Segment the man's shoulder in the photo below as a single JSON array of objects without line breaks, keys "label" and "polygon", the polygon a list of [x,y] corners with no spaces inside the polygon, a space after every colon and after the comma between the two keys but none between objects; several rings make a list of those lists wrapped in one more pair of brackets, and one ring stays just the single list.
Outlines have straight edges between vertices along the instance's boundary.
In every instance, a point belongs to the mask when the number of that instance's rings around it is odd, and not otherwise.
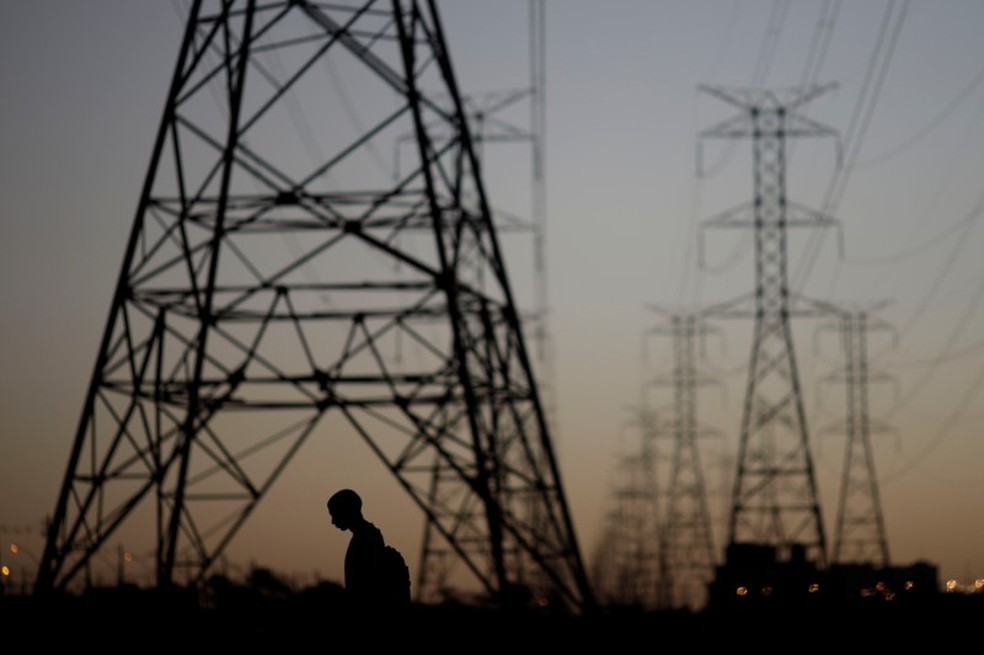
[{"label": "man's shoulder", "polygon": [[360,542],[377,542],[382,543],[384,540],[381,530],[371,522],[367,521],[352,532],[353,534]]}]

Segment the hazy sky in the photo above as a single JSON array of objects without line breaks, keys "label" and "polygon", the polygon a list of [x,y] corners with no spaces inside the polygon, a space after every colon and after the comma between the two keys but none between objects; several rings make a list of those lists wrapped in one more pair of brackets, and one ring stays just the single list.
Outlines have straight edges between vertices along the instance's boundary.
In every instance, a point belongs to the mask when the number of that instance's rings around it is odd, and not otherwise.
[{"label": "hazy sky", "polygon": [[[870,417],[886,429],[871,436],[892,560],[900,565],[923,559],[939,565],[942,578],[984,576],[984,472],[980,425],[984,419],[984,235],[980,219],[984,192],[984,4],[976,0],[846,1],[794,0],[546,0],[546,275],[556,416],[554,438],[582,550],[590,559],[610,503],[619,458],[634,446],[627,426],[640,402],[642,381],[666,371],[671,344],[642,336],[661,319],[647,305],[673,310],[705,306],[751,292],[754,277],[750,231],[703,229],[702,221],[752,198],[749,142],[700,141],[698,133],[736,114],[733,108],[698,89],[698,85],[789,87],[810,81],[838,85],[806,106],[805,114],[841,135],[791,143],[787,171],[789,199],[837,218],[841,231],[790,231],[791,282],[795,290],[845,307],[876,307],[886,329],[869,334]],[[0,540],[23,542],[28,557],[41,556],[39,525],[54,508],[180,42],[186,3],[161,0],[6,0],[0,4],[0,226]],[[338,486],[363,489],[368,513],[414,559],[421,519],[405,515],[385,471],[368,472],[366,455],[333,443],[332,457],[362,459],[348,468],[323,471],[313,456],[295,477],[288,473],[229,554],[237,564],[257,563],[291,575],[339,578],[346,537],[328,524],[323,501]],[[527,0],[440,2],[461,88],[474,96],[529,84]],[[826,380],[839,366],[837,332],[797,323],[796,345],[829,540],[832,534],[845,437],[835,430],[844,387]],[[723,518],[721,487],[737,440],[751,325],[728,325],[708,341],[706,367],[722,384],[700,397],[701,419],[723,434],[705,443],[717,530]],[[489,145],[486,172],[492,199],[522,205],[505,182],[511,159],[529,165],[529,147]],[[520,247],[509,267],[523,298],[535,287],[527,253]],[[697,176],[697,151],[703,151],[703,175]]]}]

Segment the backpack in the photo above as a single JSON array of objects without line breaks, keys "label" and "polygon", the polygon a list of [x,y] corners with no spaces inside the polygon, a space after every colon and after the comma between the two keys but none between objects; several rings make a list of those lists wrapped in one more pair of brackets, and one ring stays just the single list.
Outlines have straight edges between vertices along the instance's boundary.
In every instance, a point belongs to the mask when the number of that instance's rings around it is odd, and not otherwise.
[{"label": "backpack", "polygon": [[404,605],[411,603],[411,584],[409,568],[399,550],[390,545],[385,545],[382,552],[381,568],[383,592],[395,605]]}]

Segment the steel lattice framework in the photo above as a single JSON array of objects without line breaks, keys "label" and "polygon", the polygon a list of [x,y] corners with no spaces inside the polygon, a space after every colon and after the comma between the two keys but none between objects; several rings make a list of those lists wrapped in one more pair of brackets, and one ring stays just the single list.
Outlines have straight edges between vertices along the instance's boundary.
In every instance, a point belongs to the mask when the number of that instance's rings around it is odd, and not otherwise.
[{"label": "steel lattice framework", "polygon": [[617,468],[618,480],[613,491],[612,507],[607,515],[600,542],[594,555],[592,570],[596,592],[601,602],[607,605],[626,606],[650,610],[658,609],[658,598],[660,571],[659,548],[660,544],[659,527],[661,518],[656,445],[658,434],[657,418],[654,412],[642,408],[628,426],[634,439],[633,447],[629,453],[620,457]]},{"label": "steel lattice framework", "polygon": [[872,322],[868,312],[858,310],[841,312],[839,327],[844,345],[845,365],[840,376],[845,385],[847,410],[843,428],[847,437],[831,561],[836,564],[864,563],[879,567],[888,567],[891,563],[870,435],[876,431],[888,431],[890,426],[869,417],[868,391],[871,380],[888,381],[888,376],[869,372],[867,352],[867,336],[872,326],[886,328],[885,324],[879,321]]},{"label": "steel lattice framework", "polygon": [[754,317],[753,340],[738,448],[738,459],[728,531],[728,544],[753,543],[773,546],[786,557],[794,547],[801,548],[808,559],[821,567],[826,565],[826,540],[790,322],[791,315],[816,312],[815,304],[790,292],[788,281],[787,228],[796,226],[822,227],[833,223],[826,216],[790,202],[786,196],[786,139],[798,137],[835,135],[835,131],[800,114],[800,108],[830,87],[821,84],[783,91],[702,87],[703,91],[741,110],[738,115],[701,133],[704,138],[752,138],[754,195],[753,203],[725,212],[707,222],[715,226],[746,226],[754,229],[755,259],[755,289],[750,301],[744,298],[707,310],[706,315],[749,315]]},{"label": "steel lattice framework", "polygon": [[672,437],[672,442],[663,522],[660,531],[660,571],[659,607],[663,609],[687,607],[695,611],[706,604],[706,586],[713,576],[716,558],[702,464],[697,438],[709,431],[697,421],[697,389],[714,381],[699,371],[697,364],[697,340],[707,328],[698,313],[674,313],[667,318],[667,324],[653,329],[653,334],[665,334],[671,337],[673,346],[673,374],[652,382],[671,386],[673,390],[673,413],[666,430]]},{"label": "steel lattice framework", "polygon": [[[101,344],[51,525],[36,585],[38,591],[67,589],[77,582],[114,534],[153,540],[158,585],[202,581],[262,499],[311,436],[341,438],[342,428],[323,435],[322,425],[330,416],[368,446],[422,512],[429,540],[416,587],[418,600],[431,601],[452,573],[465,572],[496,598],[522,585],[578,609],[593,603],[524,338],[435,2],[195,1],[190,14]],[[406,135],[415,134],[414,162],[380,166],[381,154]],[[312,74],[328,64],[348,93],[333,93]],[[313,128],[299,119],[299,106],[319,117]]]}]

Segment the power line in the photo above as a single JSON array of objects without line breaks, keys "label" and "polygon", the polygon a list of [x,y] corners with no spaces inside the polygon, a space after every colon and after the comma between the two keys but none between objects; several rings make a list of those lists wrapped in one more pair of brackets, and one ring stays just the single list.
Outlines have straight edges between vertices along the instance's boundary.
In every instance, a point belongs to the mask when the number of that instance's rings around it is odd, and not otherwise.
[{"label": "power line", "polygon": [[898,156],[910,148],[944,124],[954,111],[968,99],[973,91],[984,81],[984,68],[982,68],[966,87],[955,97],[935,116],[928,121],[926,125],[898,144],[879,155],[858,163],[855,168],[868,168],[885,162]]},{"label": "power line", "polygon": [[[905,0],[901,11],[895,18],[894,28],[890,32],[893,10],[896,4],[893,0],[887,7],[858,98],[847,132],[846,141],[848,154],[847,165],[833,174],[819,211],[828,215],[835,215],[853,171],[853,167],[866,133],[892,58],[892,54],[903,24],[909,0]],[[813,235],[795,276],[793,286],[801,291],[816,262],[826,232],[818,232]]]}]

